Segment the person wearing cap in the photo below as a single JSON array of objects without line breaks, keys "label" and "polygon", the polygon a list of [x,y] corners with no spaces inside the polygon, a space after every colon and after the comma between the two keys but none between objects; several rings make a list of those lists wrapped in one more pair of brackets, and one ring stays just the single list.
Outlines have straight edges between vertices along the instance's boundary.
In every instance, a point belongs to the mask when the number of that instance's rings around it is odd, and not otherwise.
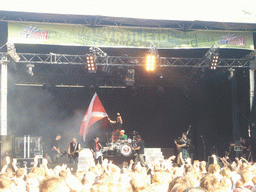
[{"label": "person wearing cap", "polygon": [[121,130],[120,132],[119,139],[126,140],[127,140],[127,135],[126,135],[124,130]]}]

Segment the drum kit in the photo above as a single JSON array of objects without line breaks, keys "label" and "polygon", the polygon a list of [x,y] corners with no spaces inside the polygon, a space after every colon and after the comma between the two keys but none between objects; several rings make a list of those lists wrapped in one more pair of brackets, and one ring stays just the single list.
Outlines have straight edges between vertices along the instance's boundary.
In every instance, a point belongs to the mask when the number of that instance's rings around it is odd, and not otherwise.
[{"label": "drum kit", "polygon": [[132,151],[132,147],[137,147],[136,138],[136,134],[138,134],[138,132],[134,131],[131,134],[133,135],[132,138],[125,139],[119,138],[120,130],[115,130],[114,132],[106,133],[107,138],[108,142],[106,145],[105,150],[109,156],[133,156],[135,153],[133,149]]}]

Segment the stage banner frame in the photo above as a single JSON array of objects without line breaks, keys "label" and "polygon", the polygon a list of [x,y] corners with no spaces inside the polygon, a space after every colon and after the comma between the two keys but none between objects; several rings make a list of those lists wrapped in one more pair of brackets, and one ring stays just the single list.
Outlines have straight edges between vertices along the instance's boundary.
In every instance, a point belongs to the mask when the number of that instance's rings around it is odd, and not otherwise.
[{"label": "stage banner frame", "polygon": [[177,30],[162,28],[149,28],[106,26],[108,27],[97,27],[93,28],[82,25],[62,24],[39,23],[17,22],[8,22],[8,42],[20,44],[43,44],[62,45],[89,46],[96,45],[102,47],[119,47],[142,48],[148,48],[152,42],[156,47],[165,49],[176,48],[210,48],[216,41],[221,48],[230,48],[239,49],[254,50],[253,36],[253,32],[241,31],[228,31],[206,30],[187,31],[187,32]]}]

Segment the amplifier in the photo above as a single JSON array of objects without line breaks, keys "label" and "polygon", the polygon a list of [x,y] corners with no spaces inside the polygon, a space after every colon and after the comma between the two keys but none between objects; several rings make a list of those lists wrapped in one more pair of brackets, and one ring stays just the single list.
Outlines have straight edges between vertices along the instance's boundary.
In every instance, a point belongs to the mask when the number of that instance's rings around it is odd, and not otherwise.
[{"label": "amplifier", "polygon": [[243,151],[243,150],[242,146],[234,146],[234,151],[241,152],[239,151]]},{"label": "amplifier", "polygon": [[[34,158],[17,158],[17,167],[19,168],[23,168],[27,167],[28,168],[32,168],[34,165]],[[38,168],[42,163],[43,158],[39,158],[38,161]]]}]

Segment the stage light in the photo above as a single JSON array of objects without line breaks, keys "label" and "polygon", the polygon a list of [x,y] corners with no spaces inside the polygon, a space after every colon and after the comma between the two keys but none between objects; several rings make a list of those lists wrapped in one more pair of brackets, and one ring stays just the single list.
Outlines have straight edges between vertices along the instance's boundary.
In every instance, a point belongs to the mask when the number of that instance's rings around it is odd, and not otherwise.
[{"label": "stage light", "polygon": [[218,67],[219,58],[219,54],[218,53],[214,53],[213,55],[212,53],[211,62],[211,70],[216,70]]},{"label": "stage light", "polygon": [[7,54],[12,61],[17,62],[21,59],[20,58],[16,52],[16,49],[13,43],[7,43]]},{"label": "stage light", "polygon": [[57,85],[55,85],[55,87],[68,88],[82,88],[85,86],[83,85],[77,85],[79,84],[73,85],[66,85],[62,83],[63,84]]},{"label": "stage light", "polygon": [[18,86],[22,86],[33,87],[42,87],[45,85],[43,84],[39,84],[35,83],[37,84],[31,83],[18,83],[14,85]]},{"label": "stage light", "polygon": [[150,54],[146,56],[146,70],[149,71],[154,71],[155,70],[156,60],[156,56],[154,54]]},{"label": "stage light", "polygon": [[86,57],[87,67],[88,73],[96,73],[97,71],[97,69],[95,63],[94,55],[92,54],[87,54]]},{"label": "stage light", "polygon": [[26,67],[28,67],[27,73],[31,76],[34,76],[33,69],[34,65],[32,64],[27,64]]},{"label": "stage light", "polygon": [[134,78],[135,74],[135,70],[133,69],[128,69],[125,77],[126,82],[126,86],[133,86],[135,82],[135,76]]}]

